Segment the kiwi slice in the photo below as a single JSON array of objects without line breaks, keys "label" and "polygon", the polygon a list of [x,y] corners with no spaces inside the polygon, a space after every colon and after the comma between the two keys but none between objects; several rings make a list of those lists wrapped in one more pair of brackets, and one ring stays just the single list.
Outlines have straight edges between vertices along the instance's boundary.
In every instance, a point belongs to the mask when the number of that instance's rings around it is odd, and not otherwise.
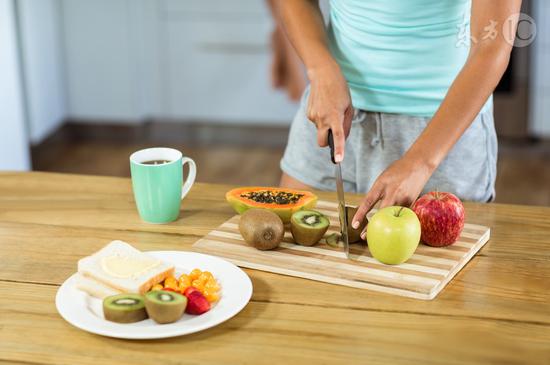
[{"label": "kiwi slice", "polygon": [[187,297],[175,292],[162,290],[149,291],[145,296],[145,307],[150,318],[151,318],[158,323],[162,324],[175,322],[181,317],[187,306]]},{"label": "kiwi slice", "polygon": [[338,233],[334,233],[332,234],[331,234],[326,237],[325,238],[326,244],[334,248],[340,247],[339,246],[338,241],[339,243],[340,236]]},{"label": "kiwi slice", "polygon": [[357,211],[358,207],[346,206],[346,210],[348,230],[348,242],[351,243],[362,241],[360,234],[363,231],[367,224],[367,220],[366,215],[362,220],[359,227],[355,230],[352,226],[352,220]]},{"label": "kiwi slice", "polygon": [[130,294],[124,293],[106,297],[103,301],[103,310],[105,319],[113,322],[122,323],[131,323],[140,321],[147,318],[147,313],[145,308],[144,297],[139,294]]},{"label": "kiwi slice", "polygon": [[328,229],[330,222],[326,217],[319,212],[311,210],[301,210],[294,213],[291,218],[291,232],[294,238],[295,242],[305,246],[310,246],[316,244],[321,239]]},{"label": "kiwi slice", "polygon": [[250,245],[260,250],[269,250],[278,247],[284,236],[284,226],[280,217],[273,212],[263,209],[251,209],[243,213],[239,222],[239,230],[245,241]]}]

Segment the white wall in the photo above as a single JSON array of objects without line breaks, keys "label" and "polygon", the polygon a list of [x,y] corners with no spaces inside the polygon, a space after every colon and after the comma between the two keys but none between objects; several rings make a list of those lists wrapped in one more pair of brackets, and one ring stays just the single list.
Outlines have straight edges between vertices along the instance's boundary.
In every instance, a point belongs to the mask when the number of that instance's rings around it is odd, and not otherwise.
[{"label": "white wall", "polygon": [[0,170],[27,170],[30,166],[28,145],[26,133],[18,54],[14,7],[13,0],[0,0],[0,123]]},{"label": "white wall", "polygon": [[31,142],[36,143],[40,142],[57,128],[65,118],[66,110],[66,102],[62,44],[61,45],[60,0],[16,0],[18,16],[22,55],[23,78],[25,85],[25,95],[27,102],[27,114],[29,122]]}]

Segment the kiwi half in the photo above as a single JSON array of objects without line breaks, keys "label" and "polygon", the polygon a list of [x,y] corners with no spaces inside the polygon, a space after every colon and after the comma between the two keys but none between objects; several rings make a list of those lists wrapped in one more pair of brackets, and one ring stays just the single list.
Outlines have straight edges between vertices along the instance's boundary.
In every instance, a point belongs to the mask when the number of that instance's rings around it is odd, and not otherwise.
[{"label": "kiwi half", "polygon": [[105,319],[113,322],[122,323],[131,323],[140,321],[146,319],[148,316],[145,308],[144,297],[139,294],[130,294],[124,293],[106,297],[103,301],[103,310]]},{"label": "kiwi half", "polygon": [[330,224],[329,220],[319,212],[311,210],[301,210],[294,213],[291,218],[291,232],[296,243],[306,246],[311,246],[317,243],[321,239],[328,229]]},{"label": "kiwi half", "polygon": [[175,292],[161,290],[149,291],[145,296],[145,306],[148,314],[155,322],[162,324],[175,322],[181,317],[187,306],[187,297]]},{"label": "kiwi half", "polygon": [[273,212],[263,209],[250,209],[241,215],[239,223],[239,230],[245,241],[250,245],[260,250],[269,250],[278,247],[284,236],[284,226],[280,217]]},{"label": "kiwi half", "polygon": [[362,241],[360,234],[363,231],[367,224],[367,220],[366,215],[362,220],[359,227],[355,230],[352,226],[352,220],[358,209],[358,207],[346,206],[346,211],[348,231],[348,242],[351,243]]}]

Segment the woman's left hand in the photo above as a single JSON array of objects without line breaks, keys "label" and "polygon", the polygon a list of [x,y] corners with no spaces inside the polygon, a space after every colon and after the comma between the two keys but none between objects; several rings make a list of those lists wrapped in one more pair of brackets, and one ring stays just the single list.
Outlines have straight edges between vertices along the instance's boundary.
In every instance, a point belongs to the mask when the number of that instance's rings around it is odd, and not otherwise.
[{"label": "woman's left hand", "polygon": [[376,203],[380,201],[380,208],[394,205],[405,206],[409,207],[418,197],[432,174],[433,169],[423,162],[416,158],[405,155],[400,159],[391,164],[377,179],[369,191],[363,199],[353,219],[352,224],[354,227],[358,227],[360,222]]}]

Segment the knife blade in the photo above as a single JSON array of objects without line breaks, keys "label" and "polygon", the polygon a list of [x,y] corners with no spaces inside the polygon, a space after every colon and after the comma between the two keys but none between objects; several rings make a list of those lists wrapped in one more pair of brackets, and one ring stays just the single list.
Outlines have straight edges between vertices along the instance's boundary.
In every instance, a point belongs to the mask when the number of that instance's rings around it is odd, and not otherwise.
[{"label": "knife blade", "polygon": [[339,218],[341,229],[341,236],[344,246],[344,252],[347,258],[350,259],[349,249],[349,245],[347,225],[347,216],[344,193],[343,182],[341,170],[341,165],[335,161],[334,152],[334,142],[333,137],[332,130],[329,129],[328,134],[328,142],[330,149],[331,160],[335,167],[336,189],[337,189],[338,205]]}]

